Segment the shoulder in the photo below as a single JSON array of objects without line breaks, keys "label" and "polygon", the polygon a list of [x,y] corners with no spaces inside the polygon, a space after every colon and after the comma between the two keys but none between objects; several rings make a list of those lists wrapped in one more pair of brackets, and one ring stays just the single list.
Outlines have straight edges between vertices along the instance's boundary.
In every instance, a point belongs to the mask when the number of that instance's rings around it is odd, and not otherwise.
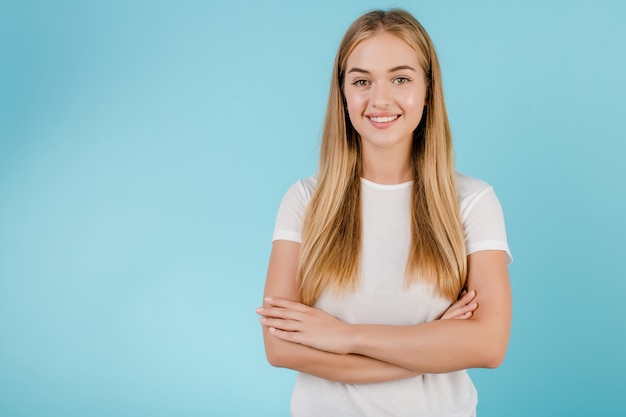
[{"label": "shoulder", "polygon": [[468,211],[471,211],[473,207],[477,202],[487,200],[497,200],[493,187],[485,181],[462,174],[457,172],[455,175],[456,189],[459,206],[462,217],[466,215]]},{"label": "shoulder", "polygon": [[301,242],[301,230],[305,211],[312,197],[317,185],[317,180],[315,176],[311,176],[300,180],[291,185],[285,194],[280,205],[276,218],[273,240],[289,240],[297,242]]},{"label": "shoulder", "polygon": [[304,178],[297,181],[289,187],[283,199],[283,203],[288,202],[292,202],[297,204],[306,206],[310,200],[317,186],[317,176],[309,176],[311,177]]},{"label": "shoulder", "polygon": [[470,201],[483,193],[493,189],[492,186],[485,181],[456,172],[455,177],[457,196],[460,204],[463,205],[464,202]]},{"label": "shoulder", "polygon": [[457,173],[456,178],[457,195],[461,217],[465,231],[466,244],[468,254],[482,250],[502,250],[506,252],[509,262],[512,260],[508,246],[504,218],[501,206],[492,186],[481,180]]},{"label": "shoulder", "polygon": [[318,176],[314,175],[303,179],[301,179],[295,184],[297,184],[304,189],[307,194],[312,195],[315,190],[317,186],[317,177]]}]

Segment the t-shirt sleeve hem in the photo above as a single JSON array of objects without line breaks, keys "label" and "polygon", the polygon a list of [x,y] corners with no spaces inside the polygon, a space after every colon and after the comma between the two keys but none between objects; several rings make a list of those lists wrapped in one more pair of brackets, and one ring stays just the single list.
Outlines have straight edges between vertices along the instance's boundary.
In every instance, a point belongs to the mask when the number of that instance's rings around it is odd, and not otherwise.
[{"label": "t-shirt sleeve hem", "polygon": [[507,242],[499,241],[481,241],[473,243],[467,247],[467,254],[469,255],[476,252],[484,250],[501,250],[506,252],[507,258],[507,263],[511,265],[513,258],[510,252]]},{"label": "t-shirt sleeve hem", "polygon": [[301,237],[300,233],[295,232],[287,230],[277,230],[273,232],[272,242],[278,240],[284,240],[293,241],[297,243],[301,243]]}]

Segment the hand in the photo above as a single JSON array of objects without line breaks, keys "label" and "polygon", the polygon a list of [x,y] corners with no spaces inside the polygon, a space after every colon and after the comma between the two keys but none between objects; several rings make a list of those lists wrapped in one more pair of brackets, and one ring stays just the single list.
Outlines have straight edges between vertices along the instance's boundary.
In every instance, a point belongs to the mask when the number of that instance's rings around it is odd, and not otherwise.
[{"label": "hand", "polygon": [[476,302],[472,302],[476,295],[475,291],[474,290],[467,292],[468,291],[463,291],[461,298],[449,307],[444,313],[440,319],[466,319],[470,318],[478,306]]},{"label": "hand", "polygon": [[338,354],[345,354],[350,353],[350,325],[316,308],[282,298],[276,297],[269,297],[264,299],[267,306],[256,310],[261,317],[260,323],[269,329],[270,333],[283,340],[308,346],[316,349]]}]

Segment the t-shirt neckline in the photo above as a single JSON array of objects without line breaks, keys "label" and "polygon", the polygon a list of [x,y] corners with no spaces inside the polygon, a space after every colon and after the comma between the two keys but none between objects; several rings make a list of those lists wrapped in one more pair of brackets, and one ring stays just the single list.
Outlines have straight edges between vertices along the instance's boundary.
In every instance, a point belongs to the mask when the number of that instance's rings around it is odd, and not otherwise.
[{"label": "t-shirt neckline", "polygon": [[410,187],[413,183],[413,181],[411,181],[395,184],[380,184],[366,179],[361,177],[361,183],[369,186],[374,188],[390,190],[406,188],[406,187]]}]

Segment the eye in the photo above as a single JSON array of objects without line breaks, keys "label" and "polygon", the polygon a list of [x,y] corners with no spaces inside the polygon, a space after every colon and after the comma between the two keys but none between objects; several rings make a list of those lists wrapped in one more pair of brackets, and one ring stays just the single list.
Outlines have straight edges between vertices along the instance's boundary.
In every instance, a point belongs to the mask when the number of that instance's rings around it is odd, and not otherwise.
[{"label": "eye", "polygon": [[355,86],[358,87],[365,87],[369,85],[369,81],[365,79],[357,79],[351,83]]},{"label": "eye", "polygon": [[396,77],[393,81],[395,84],[402,85],[409,83],[411,81],[408,77],[400,76],[398,77]]}]

